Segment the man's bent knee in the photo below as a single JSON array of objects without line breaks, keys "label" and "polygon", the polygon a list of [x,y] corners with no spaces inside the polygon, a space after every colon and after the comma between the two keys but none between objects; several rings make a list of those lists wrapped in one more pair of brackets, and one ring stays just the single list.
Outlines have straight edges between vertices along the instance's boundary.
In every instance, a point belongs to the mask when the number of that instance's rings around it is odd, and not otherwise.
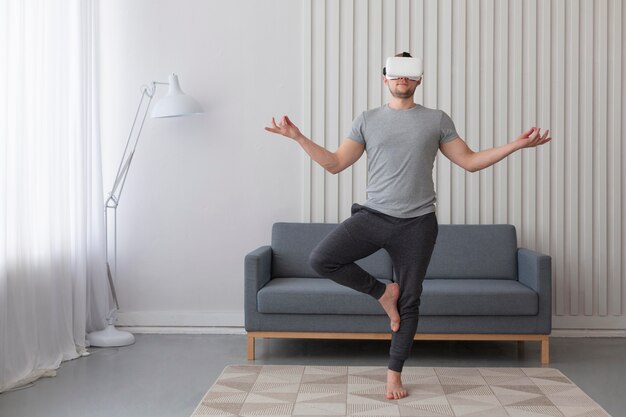
[{"label": "man's bent knee", "polygon": [[310,254],[308,262],[312,269],[320,275],[324,276],[328,275],[337,270],[338,266],[337,262],[332,259],[332,257],[320,251],[315,250]]}]

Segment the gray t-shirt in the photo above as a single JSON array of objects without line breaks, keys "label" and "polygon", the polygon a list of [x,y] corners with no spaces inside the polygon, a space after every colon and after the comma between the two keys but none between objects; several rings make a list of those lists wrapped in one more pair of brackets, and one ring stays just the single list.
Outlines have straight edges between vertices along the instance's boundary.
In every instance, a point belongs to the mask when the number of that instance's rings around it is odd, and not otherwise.
[{"label": "gray t-shirt", "polygon": [[364,112],[354,120],[351,132],[347,137],[364,145],[368,156],[368,173],[367,200],[365,206],[388,215],[400,218],[411,218],[434,212],[436,199],[432,174],[435,158],[440,145],[459,137],[453,122],[447,114],[440,110],[426,108],[418,104],[409,110],[393,110],[386,105]]}]

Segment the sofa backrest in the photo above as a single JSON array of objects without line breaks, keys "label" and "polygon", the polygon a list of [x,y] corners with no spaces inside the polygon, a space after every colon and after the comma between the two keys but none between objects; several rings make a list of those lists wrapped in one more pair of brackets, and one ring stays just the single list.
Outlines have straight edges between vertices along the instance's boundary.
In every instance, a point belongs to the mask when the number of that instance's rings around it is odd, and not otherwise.
[{"label": "sofa backrest", "polygon": [[444,278],[517,279],[517,244],[516,231],[514,225],[439,225],[439,231],[433,254],[426,275],[426,279]]},{"label": "sofa backrest", "polygon": [[[273,225],[271,246],[273,254],[272,265],[272,276],[277,278],[286,277],[295,277],[308,278],[320,276],[309,266],[308,258],[311,252],[324,237],[333,230],[336,224],[307,223],[277,223]],[[377,278],[392,279],[392,264],[388,254],[384,249],[356,262],[361,267]]]}]

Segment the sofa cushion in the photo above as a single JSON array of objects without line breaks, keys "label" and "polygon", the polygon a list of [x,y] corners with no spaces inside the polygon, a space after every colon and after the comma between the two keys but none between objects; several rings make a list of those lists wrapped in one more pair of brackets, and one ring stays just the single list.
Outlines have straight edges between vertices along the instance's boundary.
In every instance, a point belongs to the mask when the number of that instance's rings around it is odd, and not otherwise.
[{"label": "sofa cushion", "polygon": [[425,279],[504,279],[517,280],[517,241],[515,227],[511,225],[440,225],[437,240]]},{"label": "sofa cushion", "polygon": [[[272,276],[281,278],[288,277],[318,278],[320,277],[310,266],[308,261],[310,254],[320,241],[335,228],[337,224],[305,223],[275,223],[272,232]],[[374,276],[383,279],[392,279],[392,264],[388,254],[384,249],[356,262],[357,264]]]},{"label": "sofa cushion", "polygon": [[[467,280],[463,279],[454,279],[425,281],[420,310],[420,315],[470,316],[479,315],[536,315],[538,310],[538,298],[535,292],[517,281],[484,279]],[[258,292],[257,299],[259,313],[298,314],[341,314],[376,315],[384,313],[378,302],[369,296],[340,285],[328,279],[312,278],[274,278]]]},{"label": "sofa cushion", "polygon": [[[336,283],[332,280],[321,278],[274,278],[259,291],[257,297],[258,311],[262,313],[309,314],[344,314],[375,315],[384,314],[384,310],[374,298]],[[385,283],[390,281],[380,280]]]},{"label": "sofa cushion", "polygon": [[536,315],[538,311],[538,296],[535,291],[517,281],[509,280],[479,279],[433,279],[424,281],[420,310],[420,314],[434,316],[442,315],[449,316],[461,315],[462,316],[471,315],[475,316],[490,315]]}]

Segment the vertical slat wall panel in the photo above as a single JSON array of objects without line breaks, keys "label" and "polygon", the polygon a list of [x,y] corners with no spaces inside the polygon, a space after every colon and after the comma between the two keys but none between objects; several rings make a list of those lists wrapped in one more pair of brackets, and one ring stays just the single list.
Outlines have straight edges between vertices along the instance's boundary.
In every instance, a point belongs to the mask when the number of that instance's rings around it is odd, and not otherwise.
[{"label": "vertical slat wall panel", "polygon": [[[340,136],[338,119],[339,115],[339,59],[340,39],[339,34],[340,2],[327,2],[325,9],[326,32],[325,53],[326,65],[324,69],[325,75],[325,104],[324,109],[325,147],[332,149],[338,149]],[[324,202],[324,219],[334,222],[339,221],[339,178],[325,171],[324,182],[325,197]]]},{"label": "vertical slat wall panel", "polygon": [[607,137],[609,141],[608,158],[608,226],[609,234],[608,269],[609,315],[619,315],[623,313],[620,298],[622,291],[621,273],[623,224],[621,215],[622,211],[621,191],[622,187],[622,151],[623,119],[621,115],[620,106],[623,102],[623,82],[620,71],[622,61],[624,57],[622,38],[624,29],[621,20],[623,4],[621,0],[612,0],[609,5],[609,34],[608,38],[609,42],[608,58],[609,64],[608,87],[608,128]]},{"label": "vertical slat wall panel", "polygon": [[[425,8],[424,4],[425,0],[411,0],[411,25],[410,29],[411,39],[411,50],[413,56],[424,57],[424,46],[425,30],[424,28]],[[420,103],[424,103],[423,88],[418,88],[415,93],[414,99]]]},{"label": "vertical slat wall panel", "polygon": [[423,43],[424,49],[423,56],[428,56],[430,59],[424,60],[424,78],[421,86],[417,88],[424,90],[424,95],[422,104],[428,107],[437,107],[437,91],[438,75],[437,66],[439,49],[438,46],[438,0],[425,0],[424,5],[424,18],[423,22],[424,30],[424,39]]},{"label": "vertical slat wall panel", "polygon": [[598,293],[597,303],[598,309],[593,313],[602,316],[606,316],[608,312],[607,241],[608,237],[607,224],[607,203],[608,199],[607,190],[607,168],[608,164],[607,149],[607,127],[608,117],[607,110],[608,94],[607,90],[608,64],[607,58],[608,50],[608,1],[594,1],[594,44],[593,48],[594,52],[593,119],[594,156],[593,161],[593,197],[592,195],[594,217],[593,234],[594,269],[593,274],[597,279],[597,284],[593,290]]},{"label": "vertical slat wall panel", "polygon": [[[626,78],[626,53],[624,53],[623,49],[619,49],[622,53],[621,65],[622,83],[622,87],[620,91],[622,109],[621,110],[621,119],[623,122],[626,118],[626,102],[622,99],[626,94],[626,82],[624,81]],[[620,230],[622,244],[621,269],[621,274],[620,279],[623,279],[623,273],[626,269],[626,221],[622,221],[623,226]],[[622,149],[620,161],[622,184],[624,186],[624,175],[626,171],[623,167],[622,161],[626,160],[626,146],[622,144]],[[626,193],[623,188],[620,188],[621,194],[621,213],[623,214],[626,207]],[[621,5],[622,10],[621,11],[622,20],[621,30],[625,31],[624,27],[626,24],[626,7]],[[626,135],[626,130],[622,123],[620,139]],[[625,289],[626,285],[622,285],[622,290],[620,294],[626,293]],[[621,314],[624,314],[626,308],[622,305]],[[621,0],[617,0],[616,3],[621,2]]]},{"label": "vertical slat wall panel", "polygon": [[410,51],[410,20],[411,16],[410,9],[410,0],[397,0],[395,17],[396,21],[395,46],[397,51]]},{"label": "vertical slat wall panel", "polygon": [[[466,100],[467,36],[467,6],[466,2],[458,2],[453,9],[453,52],[452,56],[453,68],[452,111],[450,115],[454,121],[459,134],[464,136],[466,121],[466,115],[465,106]],[[457,166],[452,166],[452,172],[451,223],[456,224],[462,224],[466,222],[465,209],[466,201],[465,188],[465,172]]]},{"label": "vertical slat wall panel", "polygon": [[[438,212],[439,221],[443,223],[451,223],[451,208],[452,202],[451,195],[452,191],[451,170],[451,162],[440,153],[438,153],[434,174],[435,186],[437,190],[437,198],[440,210]],[[438,55],[438,81],[437,85],[438,91],[438,108],[444,111],[449,115],[451,114],[452,94],[452,54],[448,53],[443,53]],[[439,3],[439,11],[438,15],[439,21],[438,26],[439,48],[443,51],[451,51],[453,46],[452,31],[453,33],[452,8],[452,0],[441,0]]]},{"label": "vertical slat wall panel", "polygon": [[[310,97],[311,103],[311,139],[321,146],[326,146],[325,139],[325,132],[326,84],[325,76],[326,72],[326,30],[325,1],[312,1],[311,44],[311,93]],[[315,163],[311,165],[311,212],[310,219],[314,222],[321,222],[328,221],[325,217],[325,174],[323,169]]]},{"label": "vertical slat wall panel", "polygon": [[[538,28],[537,0],[524,1],[522,19],[523,23],[522,40],[523,49],[522,68],[523,73],[522,82],[522,121],[521,130],[527,129],[528,126],[537,126],[537,69],[538,61],[537,52],[538,38],[537,34]],[[522,159],[522,179],[521,183],[522,193],[522,246],[536,248],[536,236],[535,231],[537,206],[536,191],[536,150],[522,150],[520,154]]]},{"label": "vertical slat wall panel", "polygon": [[582,0],[580,4],[580,23],[581,31],[580,35],[581,45],[580,63],[581,69],[579,82],[581,86],[580,97],[580,112],[578,116],[580,127],[580,146],[579,163],[580,181],[579,185],[580,191],[580,199],[578,203],[580,207],[580,215],[579,222],[581,226],[580,241],[580,264],[581,282],[578,289],[583,293],[581,310],[585,316],[593,316],[593,287],[598,278],[593,276],[594,267],[593,244],[593,227],[594,222],[593,207],[593,157],[594,149],[593,132],[593,87],[594,83],[593,74],[593,1]]},{"label": "vertical slat wall panel", "polygon": [[[353,51],[354,57],[354,72],[350,75],[353,79],[353,110],[352,119],[356,117],[362,112],[368,109],[369,99],[368,86],[369,72],[369,35],[368,31],[369,25],[369,9],[367,1],[356,1],[354,4],[354,47]],[[367,165],[366,157],[364,156],[352,166],[352,177],[353,188],[352,193],[353,201],[358,202],[362,202],[366,199]],[[344,135],[348,134],[347,130]]]},{"label": "vertical slat wall panel", "polygon": [[[421,85],[417,90],[423,90],[423,104],[428,107],[439,108],[438,97],[439,75],[439,67],[438,63],[440,46],[440,37],[438,20],[440,16],[440,4],[438,0],[424,0],[424,17],[423,21],[424,33],[424,38],[423,45],[424,51],[422,56],[429,56],[430,60],[424,60],[424,77]],[[438,171],[437,161],[435,161],[433,169],[433,182],[436,187],[437,181],[436,174]],[[412,55],[416,56],[413,51],[409,51]]]},{"label": "vertical slat wall panel", "polygon": [[382,105],[384,97],[381,85],[381,67],[384,61],[382,40],[383,34],[382,20],[383,14],[383,4],[382,0],[369,0],[369,7],[368,22],[369,20],[368,35],[368,104],[367,108],[369,109]]},{"label": "vertical slat wall panel", "polygon": [[[480,85],[481,80],[480,73],[480,57],[481,53],[480,36],[480,29],[481,19],[479,1],[472,4],[468,4],[466,18],[466,29],[467,43],[465,88],[467,92],[465,111],[466,115],[465,124],[465,129],[461,128],[458,133],[464,138],[470,148],[477,150],[480,148]],[[465,222],[473,224],[480,223],[480,181],[481,172],[471,175],[465,175],[466,196],[465,213]]]},{"label": "vertical slat wall panel", "polygon": [[[508,41],[509,37],[508,16],[509,10],[507,2],[495,1],[495,15],[494,84],[494,110],[493,114],[494,146],[502,146],[508,142],[508,96],[509,92],[508,73]],[[508,223],[507,208],[509,191],[508,186],[508,163],[499,163],[494,166],[494,222],[499,224]]]},{"label": "vertical slat wall panel", "polygon": [[[509,82],[508,123],[508,140],[517,136],[524,128],[522,120],[522,68],[523,64],[522,55],[523,51],[522,32],[522,20],[519,16],[523,16],[523,1],[510,1],[509,6],[509,13],[507,17],[509,26]],[[507,212],[508,218],[507,223],[514,224],[519,232],[518,241],[521,245],[525,245],[522,223],[522,152],[516,152],[504,162],[509,166],[508,187],[509,187]]]},{"label": "vertical slat wall panel", "polygon": [[[537,97],[538,101],[537,116],[537,126],[550,127],[552,118],[551,112],[551,87],[552,81],[550,68],[551,62],[550,58],[552,53],[550,36],[551,32],[551,6],[549,2],[540,1],[538,5],[538,35],[539,39],[538,50],[538,90]],[[551,183],[550,178],[551,170],[550,166],[552,146],[542,148],[542,152],[537,152],[537,173],[536,180],[537,222],[536,226],[537,234],[537,242],[536,249],[542,252],[550,252],[550,221]]]},{"label": "vertical slat wall panel", "polygon": [[[580,133],[578,116],[580,111],[580,75],[580,28],[579,24],[580,14],[580,5],[579,0],[565,0],[566,14],[566,67],[565,71],[566,81],[565,103],[566,107],[566,126],[564,138],[568,142],[565,148],[566,180],[566,202],[565,206],[566,228],[566,238],[565,277],[566,281],[560,290],[569,293],[567,310],[573,315],[579,315],[580,282],[579,243],[581,234],[579,232],[579,141]],[[559,291],[559,287],[554,290]]]},{"label": "vertical slat wall panel", "polygon": [[[339,110],[339,125],[336,135],[340,143],[342,141],[338,138],[344,138],[350,129],[354,115],[353,106],[356,98],[353,91],[354,55],[354,46],[355,42],[354,35],[354,2],[351,0],[341,2],[340,21],[340,30],[339,75],[340,79]],[[349,167],[344,174],[339,176],[339,208],[337,221],[344,219],[350,215],[350,208],[352,203],[353,191],[353,167]]]},{"label": "vertical slat wall panel", "polygon": [[[303,118],[301,128],[303,133],[311,135],[312,131],[312,65],[313,61],[312,56],[312,37],[314,33],[312,29],[312,3],[304,3],[302,15],[303,39],[302,52],[303,50],[303,86],[302,93],[305,98],[302,103],[303,109]],[[313,163],[307,154],[303,152],[303,200],[302,204],[303,208],[302,220],[309,223],[312,219],[312,171]]]},{"label": "vertical slat wall panel", "polygon": [[[386,57],[406,50],[425,59],[424,81],[414,97],[418,103],[446,111],[455,122],[459,133],[474,151],[507,144],[533,125],[551,129],[554,140],[549,146],[517,152],[493,167],[477,173],[466,172],[439,154],[433,174],[438,193],[438,215],[440,223],[508,223],[516,225],[519,245],[552,255],[554,328],[626,329],[625,304],[626,212],[624,122],[626,117],[624,36],[625,10],[621,0],[479,0],[472,2],[457,0],[378,0],[354,1],[308,0],[303,9],[303,130],[316,142],[334,151],[349,131],[353,119],[362,112],[388,102],[388,93],[380,78]],[[304,157],[304,221],[337,222],[349,217],[351,203],[366,200],[366,157],[335,177]]]},{"label": "vertical slat wall panel", "polygon": [[[552,189],[550,205],[551,211],[550,221],[551,231],[550,249],[549,253],[553,254],[552,266],[553,276],[553,287],[560,290],[554,292],[554,310],[557,315],[564,315],[566,311],[566,300],[565,259],[566,255],[565,248],[565,229],[566,225],[564,213],[566,213],[565,196],[565,172],[566,149],[564,140],[556,140],[550,144],[551,154],[550,164],[551,168],[550,174]],[[555,35],[552,39],[551,70],[551,126],[553,137],[562,138],[567,137],[565,129],[566,77],[566,69],[565,50],[566,46],[565,13],[565,0],[554,0],[552,4],[551,25]]]},{"label": "vertical slat wall panel", "polygon": [[[480,145],[479,149],[486,149],[494,147],[493,133],[494,123],[494,31],[494,0],[481,0],[480,7],[481,16],[480,33],[480,114],[479,139]],[[493,223],[494,197],[493,170],[480,171],[480,223]]]}]

